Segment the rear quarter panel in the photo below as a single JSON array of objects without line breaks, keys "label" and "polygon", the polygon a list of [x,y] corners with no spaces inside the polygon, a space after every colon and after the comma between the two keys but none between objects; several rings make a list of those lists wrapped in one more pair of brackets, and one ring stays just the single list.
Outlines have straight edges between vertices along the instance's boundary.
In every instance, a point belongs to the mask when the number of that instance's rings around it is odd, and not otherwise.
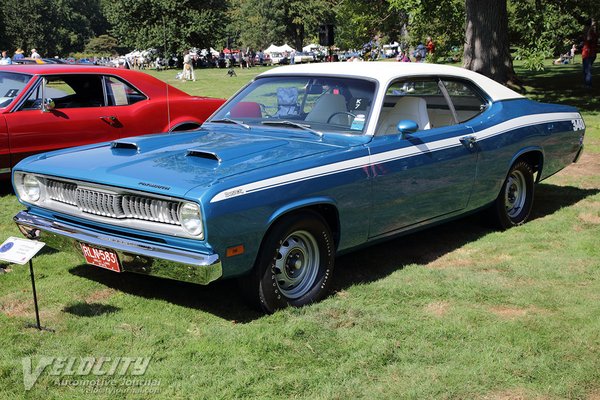
[{"label": "rear quarter panel", "polygon": [[169,101],[169,113],[171,118],[168,125],[165,129],[165,131],[171,130],[182,124],[192,122],[200,124],[202,123],[220,107],[225,101],[225,99],[213,98],[191,97],[187,98],[177,98]]},{"label": "rear quarter panel", "polygon": [[493,103],[489,109],[469,123],[478,139],[479,156],[477,174],[469,208],[478,208],[490,203],[496,198],[512,164],[523,153],[534,151],[542,154],[543,162],[540,179],[544,179],[572,163],[580,147],[584,130],[574,130],[573,120],[581,117],[575,108],[567,106],[539,103],[524,98]]}]

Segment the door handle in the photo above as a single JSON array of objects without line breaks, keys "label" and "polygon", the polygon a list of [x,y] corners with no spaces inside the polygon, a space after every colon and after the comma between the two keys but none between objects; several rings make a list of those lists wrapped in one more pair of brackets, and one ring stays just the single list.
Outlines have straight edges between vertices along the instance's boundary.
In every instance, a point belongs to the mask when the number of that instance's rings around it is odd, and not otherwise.
[{"label": "door handle", "polygon": [[117,121],[117,117],[115,116],[101,116],[100,119],[112,125],[116,123]]},{"label": "door handle", "polygon": [[474,149],[475,145],[477,141],[476,137],[471,135],[466,136],[462,137],[459,140],[466,148],[470,150]]}]

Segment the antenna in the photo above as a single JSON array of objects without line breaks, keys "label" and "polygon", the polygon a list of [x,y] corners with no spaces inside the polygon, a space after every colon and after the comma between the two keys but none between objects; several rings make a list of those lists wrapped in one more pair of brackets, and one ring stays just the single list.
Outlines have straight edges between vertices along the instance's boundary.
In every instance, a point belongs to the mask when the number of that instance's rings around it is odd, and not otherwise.
[{"label": "antenna", "polygon": [[[166,92],[167,112],[167,116],[168,130],[170,133],[171,129],[170,106],[169,93],[169,86],[167,82],[165,82],[166,88]],[[167,54],[167,40],[166,29],[165,18],[163,14],[162,16],[163,33],[164,45],[164,55],[167,59],[167,70],[168,68],[168,63],[169,57]]]},{"label": "antenna", "polygon": [[171,126],[170,109],[169,90],[169,86],[166,82],[166,93],[167,109],[168,127],[169,133],[171,130]]}]

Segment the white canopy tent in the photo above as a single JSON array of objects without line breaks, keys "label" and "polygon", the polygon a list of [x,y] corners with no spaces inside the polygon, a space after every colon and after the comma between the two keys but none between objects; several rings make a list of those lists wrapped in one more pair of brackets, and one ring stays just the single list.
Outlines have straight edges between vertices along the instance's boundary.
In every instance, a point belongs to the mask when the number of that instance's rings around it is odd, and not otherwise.
[{"label": "white canopy tent", "polygon": [[290,53],[295,51],[294,49],[287,44],[285,44],[281,46],[276,46],[272,43],[268,48],[264,50],[264,53],[270,54],[273,53],[281,53],[286,52]]}]

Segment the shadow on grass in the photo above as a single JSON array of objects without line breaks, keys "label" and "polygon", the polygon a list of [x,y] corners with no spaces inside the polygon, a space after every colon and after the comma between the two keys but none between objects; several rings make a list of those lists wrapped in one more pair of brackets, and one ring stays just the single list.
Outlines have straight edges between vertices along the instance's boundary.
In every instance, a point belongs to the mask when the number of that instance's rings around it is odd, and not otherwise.
[{"label": "shadow on grass", "polygon": [[0,197],[3,197],[9,195],[14,195],[14,193],[11,182],[8,178],[4,180],[0,179]]},{"label": "shadow on grass", "polygon": [[574,106],[582,111],[597,112],[600,110],[600,80],[598,76],[600,73],[600,65],[596,64],[592,72],[596,78],[594,89],[587,89],[583,87],[583,75],[581,63],[570,65],[551,65],[541,72],[535,71],[517,70],[517,73],[525,85],[530,88],[525,95],[531,98],[542,102],[551,103],[556,103]]},{"label": "shadow on grass", "polygon": [[[336,271],[333,286],[333,291],[340,291],[355,284],[372,282],[383,278],[407,265],[414,264],[426,265],[436,259],[484,236],[493,231],[481,223],[479,214],[475,214],[458,220],[384,242],[340,256],[336,261]],[[203,286],[142,275],[130,274],[118,274],[87,265],[81,265],[70,270],[71,273],[98,282],[114,289],[145,298],[158,299],[182,306],[205,311],[225,319],[243,323],[250,322],[263,315],[251,309],[246,305],[234,280],[217,281],[207,286]],[[570,206],[589,196],[597,194],[600,190],[542,184],[537,186],[537,197],[534,206],[533,219],[550,215],[562,208]]]},{"label": "shadow on grass", "polygon": [[85,317],[93,317],[108,314],[114,313],[121,310],[120,308],[114,306],[97,303],[78,302],[64,308],[63,311],[73,315]]}]

